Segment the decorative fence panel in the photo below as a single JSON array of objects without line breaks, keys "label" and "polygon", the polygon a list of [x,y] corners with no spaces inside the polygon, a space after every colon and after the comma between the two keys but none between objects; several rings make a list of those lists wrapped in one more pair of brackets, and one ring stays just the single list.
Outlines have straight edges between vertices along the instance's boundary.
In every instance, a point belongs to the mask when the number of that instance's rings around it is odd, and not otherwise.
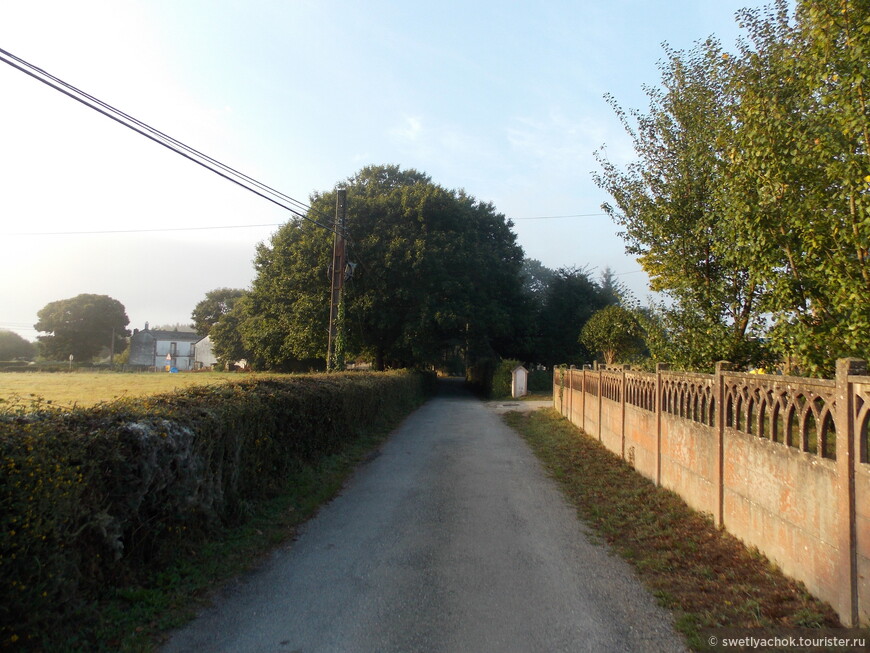
[{"label": "decorative fence panel", "polygon": [[674,373],[661,366],[655,374],[618,369],[557,370],[554,376],[554,408],[658,485],[677,491],[693,508],[710,514],[715,522],[766,554],[788,574],[804,582],[813,593],[832,604],[846,625],[870,625],[870,381],[864,361],[846,359],[838,361],[836,379],[829,380],[735,373],[721,362],[714,375]]}]

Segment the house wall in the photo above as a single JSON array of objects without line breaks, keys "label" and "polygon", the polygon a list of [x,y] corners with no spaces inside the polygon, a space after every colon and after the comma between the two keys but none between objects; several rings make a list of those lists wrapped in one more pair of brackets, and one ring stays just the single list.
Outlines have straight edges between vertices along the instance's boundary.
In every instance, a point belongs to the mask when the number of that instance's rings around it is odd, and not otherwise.
[{"label": "house wall", "polygon": [[195,349],[195,342],[191,341],[175,340],[157,340],[155,345],[154,358],[154,366],[160,368],[170,364],[167,360],[167,355],[172,355],[172,361],[171,366],[176,368],[181,371],[193,369],[193,365]]},{"label": "house wall", "polygon": [[208,336],[194,343],[194,368],[199,369],[205,367],[210,367],[214,365],[218,362],[213,352],[212,342]]},{"label": "house wall", "polygon": [[836,381],[733,373],[720,366],[715,375],[677,374],[662,369],[654,374],[617,370],[558,370],[554,376],[554,408],[653,481],[680,494],[691,507],[705,513],[749,545],[757,547],[789,575],[805,583],[812,593],[830,602],[846,625],[870,624],[870,458],[868,436],[870,417],[870,381],[863,361],[839,360]]},{"label": "house wall", "polygon": [[[185,332],[176,332],[143,330],[134,334],[131,338],[129,364],[133,365],[151,367],[162,371],[167,364],[167,354],[173,353],[173,357],[170,364],[179,370],[188,370],[193,369],[195,346],[195,341],[192,334]],[[176,344],[173,352],[172,343]]]}]

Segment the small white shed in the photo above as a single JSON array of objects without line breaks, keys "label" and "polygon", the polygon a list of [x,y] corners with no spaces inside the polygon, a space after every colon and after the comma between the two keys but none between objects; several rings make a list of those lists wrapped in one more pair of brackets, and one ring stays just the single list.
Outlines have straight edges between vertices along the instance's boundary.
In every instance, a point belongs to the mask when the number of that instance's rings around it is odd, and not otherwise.
[{"label": "small white shed", "polygon": [[528,371],[524,366],[520,365],[512,370],[512,374],[511,393],[513,399],[528,395]]}]

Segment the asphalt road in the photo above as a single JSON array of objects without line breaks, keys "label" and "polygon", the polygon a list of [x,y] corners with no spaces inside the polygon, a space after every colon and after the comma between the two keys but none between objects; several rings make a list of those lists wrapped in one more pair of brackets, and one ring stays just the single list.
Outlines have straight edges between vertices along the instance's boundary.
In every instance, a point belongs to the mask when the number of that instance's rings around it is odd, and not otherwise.
[{"label": "asphalt road", "polygon": [[520,437],[502,423],[495,406],[482,403],[448,381],[438,396],[409,417],[382,448],[354,474],[342,493],[305,526],[296,542],[276,552],[256,571],[229,585],[193,623],[173,635],[163,652],[191,651],[212,653],[275,652],[427,652],[683,651],[686,647],[670,626],[670,616],[659,608],[622,560],[610,554],[605,544],[591,542],[581,524]]}]

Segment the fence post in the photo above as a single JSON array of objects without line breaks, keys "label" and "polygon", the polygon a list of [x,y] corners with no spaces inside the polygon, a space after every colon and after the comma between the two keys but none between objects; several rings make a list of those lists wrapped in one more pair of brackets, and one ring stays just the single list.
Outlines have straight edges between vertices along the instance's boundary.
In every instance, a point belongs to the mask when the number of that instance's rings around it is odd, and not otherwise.
[{"label": "fence post", "polygon": [[657,486],[661,486],[661,460],[662,438],[662,408],[663,392],[661,378],[662,380],[662,372],[666,371],[670,369],[670,364],[664,363],[656,363],[656,369],[655,392],[656,436],[656,471],[655,482]]},{"label": "fence post", "polygon": [[597,437],[600,442],[602,439],[602,429],[603,399],[603,376],[602,372],[603,366],[596,362],[595,364],[595,368],[597,372],[598,380],[597,406],[598,410],[597,415]]},{"label": "fence post", "polygon": [[838,586],[844,589],[838,600],[837,610],[846,627],[858,627],[858,596],[855,475],[856,459],[854,407],[854,395],[849,379],[850,375],[867,374],[867,364],[863,360],[850,358],[836,360],[836,412],[835,417],[838,508],[837,520],[839,551],[837,568]]},{"label": "fence post", "polygon": [[714,475],[715,497],[715,503],[713,513],[714,523],[720,527],[725,524],[724,507],[724,457],[725,407],[726,387],[724,377],[726,371],[730,370],[732,364],[727,361],[717,361],[715,368],[715,378],[716,424],[716,438]]},{"label": "fence post", "polygon": [[567,394],[571,397],[568,401],[568,421],[577,426],[577,424],[574,420],[574,394],[576,382],[576,374],[577,368],[572,364],[568,369],[568,377],[571,389]]},{"label": "fence post", "polygon": [[622,452],[622,459],[625,460],[625,371],[628,365],[621,365],[622,369],[620,370],[619,387],[619,439],[621,440],[620,449]]}]

